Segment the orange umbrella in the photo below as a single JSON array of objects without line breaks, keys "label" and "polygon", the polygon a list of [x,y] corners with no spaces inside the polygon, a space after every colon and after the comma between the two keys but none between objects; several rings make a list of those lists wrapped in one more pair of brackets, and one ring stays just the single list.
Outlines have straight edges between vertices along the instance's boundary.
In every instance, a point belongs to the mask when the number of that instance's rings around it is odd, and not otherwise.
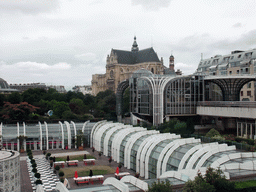
[{"label": "orange umbrella", "polygon": [[76,170],[75,173],[74,177],[77,178],[78,178],[78,174]]},{"label": "orange umbrella", "polygon": [[116,174],[119,174],[119,167],[117,167],[116,170]]}]

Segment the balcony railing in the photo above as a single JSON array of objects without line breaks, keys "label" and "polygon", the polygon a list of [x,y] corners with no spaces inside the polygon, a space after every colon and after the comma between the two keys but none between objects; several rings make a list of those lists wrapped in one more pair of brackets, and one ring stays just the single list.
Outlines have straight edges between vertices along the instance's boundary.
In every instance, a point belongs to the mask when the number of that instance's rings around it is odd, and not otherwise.
[{"label": "balcony railing", "polygon": [[197,106],[201,106],[214,107],[243,107],[252,108],[256,108],[256,102],[246,101],[206,101],[202,102],[197,102]]}]

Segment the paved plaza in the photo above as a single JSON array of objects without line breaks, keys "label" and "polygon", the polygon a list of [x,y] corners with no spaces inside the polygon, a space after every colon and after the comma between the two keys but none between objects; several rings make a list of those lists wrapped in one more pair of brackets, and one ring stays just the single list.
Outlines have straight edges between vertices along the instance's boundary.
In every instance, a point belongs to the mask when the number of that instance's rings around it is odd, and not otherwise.
[{"label": "paved plaza", "polygon": [[[56,186],[56,182],[58,182],[59,178],[54,174],[52,168],[51,168],[49,163],[45,158],[42,151],[33,151],[33,155],[36,162],[38,166],[39,173],[41,174],[41,180],[42,180],[45,191],[52,191]],[[69,150],[48,150],[47,152],[51,153],[52,155],[51,156],[59,157],[62,156],[66,156],[90,154],[96,158],[95,166],[96,165],[104,165],[109,166],[114,169],[118,166],[118,162],[112,161],[110,164],[107,157],[103,155],[99,156],[97,151],[96,150],[93,154],[92,149],[88,148],[84,149],[86,150],[80,151],[75,149]],[[20,159],[21,179],[21,191],[24,192],[34,192],[35,190],[35,185],[31,182],[30,177],[31,179],[30,174],[34,174],[32,173],[28,173],[32,170],[29,167],[27,155],[26,153],[21,153]],[[88,184],[90,185],[84,184],[76,185],[74,181],[72,176],[72,178],[67,178],[69,182],[70,186],[70,189],[74,189],[92,187],[98,185],[102,185],[100,184]],[[120,172],[128,172],[132,175],[135,175],[135,172],[122,167]],[[107,174],[109,175],[104,175],[104,179],[108,178],[109,177],[114,177],[114,174]],[[81,167],[85,166],[83,162],[79,162],[77,167]]]}]

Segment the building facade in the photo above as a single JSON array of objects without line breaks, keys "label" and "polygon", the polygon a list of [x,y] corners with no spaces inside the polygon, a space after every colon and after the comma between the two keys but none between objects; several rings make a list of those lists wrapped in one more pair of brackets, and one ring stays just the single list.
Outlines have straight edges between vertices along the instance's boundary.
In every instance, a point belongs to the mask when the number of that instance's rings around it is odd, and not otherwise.
[{"label": "building facade", "polygon": [[20,184],[20,156],[19,152],[15,151],[7,151],[1,150],[0,153],[0,191],[6,192],[9,191],[15,192],[19,192],[21,191]]},{"label": "building facade", "polygon": [[[256,48],[251,50],[244,51],[238,50],[232,51],[231,54],[225,55],[217,55],[213,57],[201,60],[199,64],[197,69],[197,73],[213,76],[245,76],[252,75],[256,73]],[[255,84],[253,80],[244,85],[240,92],[240,101],[256,101],[255,92]],[[212,96],[212,100],[219,100],[220,98],[221,91],[215,83],[210,85],[214,91]]]},{"label": "building facade", "polygon": [[84,95],[89,94],[91,95],[92,93],[92,87],[89,85],[79,86],[77,85],[72,88],[73,92],[77,92],[76,93],[80,92],[84,94]]},{"label": "building facade", "polygon": [[134,41],[132,46],[131,51],[126,51],[122,50],[112,49],[110,55],[107,56],[106,63],[106,74],[94,74],[92,77],[92,94],[95,95],[101,91],[104,91],[108,89],[112,90],[116,92],[118,86],[121,82],[130,78],[133,72],[143,68],[148,70],[155,74],[163,74],[166,68],[163,64],[163,60],[160,61],[156,53],[152,47],[147,49],[139,50],[138,45],[136,41],[136,37],[134,37]]},{"label": "building facade", "polygon": [[46,85],[43,83],[30,83],[24,84],[26,83],[22,84],[21,83],[19,84],[10,84],[10,88],[20,90],[18,91],[23,92],[29,89],[39,88],[42,89],[47,89]]}]

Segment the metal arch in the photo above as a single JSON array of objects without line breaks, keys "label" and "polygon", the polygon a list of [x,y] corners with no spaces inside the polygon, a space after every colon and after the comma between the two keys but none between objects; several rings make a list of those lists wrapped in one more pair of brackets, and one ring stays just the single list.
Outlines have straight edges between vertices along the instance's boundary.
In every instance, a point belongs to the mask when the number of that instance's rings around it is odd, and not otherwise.
[{"label": "metal arch", "polygon": [[124,91],[129,87],[129,80],[127,79],[123,81],[118,85],[117,89],[116,98],[116,112],[117,116],[121,116],[122,115],[123,95]]},{"label": "metal arch", "polygon": [[63,126],[62,122],[59,121],[60,126],[61,128],[62,142],[62,149],[64,149],[64,135]]},{"label": "metal arch", "polygon": [[[76,126],[74,122],[72,120],[71,123],[72,124],[74,128],[75,140],[77,143],[77,135]],[[75,148],[76,150],[77,146],[75,143]]]},{"label": "metal arch", "polygon": [[48,138],[49,140],[48,135],[49,137],[48,133],[49,135],[48,130],[48,126],[46,122],[44,122],[45,127],[46,131],[46,150],[49,150],[49,141]]},{"label": "metal arch", "polygon": [[145,130],[146,131],[142,131],[137,134],[133,137],[130,138],[127,142],[125,147],[124,160],[124,167],[128,167],[126,168],[130,169],[130,159],[131,151],[135,142],[139,139],[145,135],[148,135],[159,134],[159,131],[153,130],[149,131]]},{"label": "metal arch", "polygon": [[160,79],[158,76],[148,77],[144,77],[146,76],[140,78],[143,79],[148,80],[148,81],[151,85],[151,87],[153,95],[153,125],[157,126],[158,125],[162,123],[163,123],[163,117],[164,111],[163,113],[164,108],[163,105],[164,101],[164,93],[163,95],[164,89],[170,80],[174,78],[171,76],[162,76]]},{"label": "metal arch", "polygon": [[82,131],[83,135],[84,134],[85,126],[91,121],[89,120],[87,121],[83,124]]},{"label": "metal arch", "polygon": [[100,121],[96,123],[93,127],[91,131],[90,138],[90,147],[94,147],[95,144],[94,139],[94,135],[97,130],[99,125],[103,126],[102,125],[102,124],[106,124],[107,121],[105,120],[101,121]]},{"label": "metal arch", "polygon": [[[20,134],[19,129],[19,122],[17,122],[17,138],[18,138],[19,138]],[[17,139],[17,150],[20,151],[20,146],[21,148],[20,144],[19,140],[20,139]],[[2,122],[1,125],[2,127]]]},{"label": "metal arch", "polygon": [[239,101],[239,95],[240,91],[244,85],[251,81],[255,81],[256,80],[255,77],[242,78],[236,77],[237,78],[231,77],[229,78],[222,78],[216,79],[218,78],[209,79],[211,78],[206,78],[205,81],[211,82],[217,84],[220,88],[222,90],[223,98],[224,101]]},{"label": "metal arch", "polygon": [[[229,146],[226,144],[221,144],[217,146],[219,147],[214,150],[212,150],[208,152],[200,159],[195,168],[196,169],[202,167],[203,165],[207,160],[209,158],[213,155],[220,152],[225,152],[229,151],[236,150],[236,147],[234,145],[230,146]],[[219,157],[218,159],[220,159]]]},{"label": "metal arch", "polygon": [[71,133],[70,126],[69,122],[65,121],[64,122],[65,126],[66,125],[68,137],[68,149],[71,149]]},{"label": "metal arch", "polygon": [[40,150],[43,150],[42,143],[42,126],[40,122],[38,122],[39,126],[40,136]]}]

